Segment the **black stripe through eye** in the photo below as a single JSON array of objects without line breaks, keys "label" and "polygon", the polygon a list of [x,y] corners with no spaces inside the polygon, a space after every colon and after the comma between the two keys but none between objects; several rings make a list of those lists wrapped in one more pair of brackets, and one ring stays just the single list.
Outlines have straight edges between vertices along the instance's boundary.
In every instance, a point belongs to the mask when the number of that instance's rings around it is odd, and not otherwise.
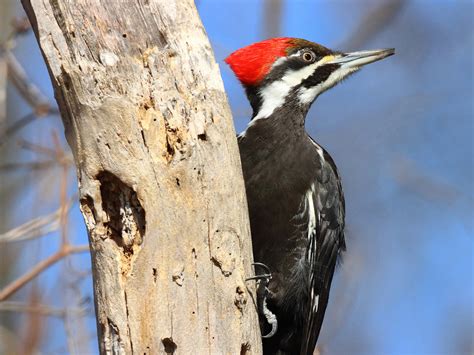
[{"label": "black stripe through eye", "polygon": [[308,65],[307,63],[295,57],[296,58],[291,58],[286,61],[282,64],[274,68],[260,84],[259,86],[263,87],[273,82],[280,80],[290,71],[295,71],[299,70]]},{"label": "black stripe through eye", "polygon": [[315,86],[323,82],[328,79],[328,78],[331,74],[332,73],[339,68],[339,65],[335,64],[327,64],[317,68],[311,75],[302,82],[301,86],[307,88]]}]

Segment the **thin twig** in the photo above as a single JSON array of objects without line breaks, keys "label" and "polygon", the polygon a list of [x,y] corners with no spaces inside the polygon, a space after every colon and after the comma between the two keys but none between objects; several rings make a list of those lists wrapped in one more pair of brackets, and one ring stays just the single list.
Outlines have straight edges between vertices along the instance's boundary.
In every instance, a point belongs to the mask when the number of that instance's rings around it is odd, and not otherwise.
[{"label": "thin twig", "polygon": [[31,82],[22,66],[11,52],[7,52],[5,56],[7,63],[7,74],[9,79],[18,90],[23,97],[33,109],[36,115],[43,116],[49,113],[51,105],[47,97],[40,91],[38,87]]},{"label": "thin twig", "polygon": [[21,162],[15,162],[7,163],[0,165],[0,172],[6,172],[4,173],[12,172],[23,169],[30,170],[40,170],[47,169],[55,165],[59,165],[57,164],[59,163],[53,160],[48,160],[44,161]]},{"label": "thin twig", "polygon": [[15,280],[5,287],[0,291],[0,301],[5,300],[20,289],[46,269],[68,255],[89,251],[89,245],[77,245],[79,246],[64,245],[60,250],[51,256],[44,260],[40,262],[24,275]]},{"label": "thin twig", "polygon": [[66,335],[66,342],[69,354],[73,355],[78,353],[74,335],[75,335],[75,333],[72,326],[73,321],[71,320],[72,316],[67,312],[66,312],[63,318],[64,327]]},{"label": "thin twig", "polygon": [[31,30],[31,25],[27,17],[25,16],[20,18],[14,18],[11,22],[12,27],[12,31],[5,38],[4,42],[0,43],[0,51],[5,49],[12,50],[15,46],[15,40],[18,36],[23,35],[27,33]]},{"label": "thin twig", "polygon": [[263,4],[263,11],[262,32],[263,38],[267,38],[276,37],[281,35],[282,15],[283,12],[284,0],[265,0]]},{"label": "thin twig", "polygon": [[0,303],[0,312],[21,312],[34,313],[39,314],[44,316],[59,317],[63,318],[67,315],[81,316],[85,315],[89,311],[89,307],[85,305],[81,307],[77,308],[64,309],[60,308],[53,307],[48,305],[40,304],[31,305],[23,302],[11,301],[4,301]]},{"label": "thin twig", "polygon": [[[37,116],[35,112],[32,112],[27,114],[7,127],[3,131],[0,131],[0,146],[4,144],[7,140],[7,138],[13,135],[20,130],[36,120],[43,117],[48,117],[46,116]],[[48,113],[48,115],[58,115],[60,111],[56,108],[51,108]]]},{"label": "thin twig", "polygon": [[32,143],[24,139],[18,139],[17,144],[23,149],[33,151],[37,153],[46,155],[54,159],[58,158],[57,157],[57,153],[55,149],[47,147],[34,143]]},{"label": "thin twig", "polygon": [[3,135],[3,133],[6,128],[6,116],[7,112],[6,107],[7,85],[6,72],[7,74],[6,60],[2,57],[0,51],[0,135]]},{"label": "thin twig", "polygon": [[60,162],[62,167],[61,181],[59,189],[60,201],[60,213],[61,239],[63,245],[69,244],[68,233],[68,208],[67,193],[69,170],[69,165],[64,163],[65,159],[65,153],[60,143],[59,138],[56,132],[53,132],[52,136],[52,140],[54,144],[56,156],[56,160]]},{"label": "thin twig", "polygon": [[[61,206],[54,212],[44,216],[33,219],[0,235],[0,244],[8,242],[14,242],[27,240],[41,237],[58,229],[60,225],[60,219],[61,211],[65,208]],[[76,198],[76,195],[67,202],[67,210],[71,209],[72,203]]]},{"label": "thin twig", "polygon": [[352,35],[350,36],[337,47],[343,50],[356,50],[362,48],[367,41],[371,40],[376,35],[380,33],[383,29],[391,25],[391,23],[402,10],[403,6],[407,4],[407,0],[389,0],[380,2],[372,11],[368,11],[364,17],[361,20]]}]

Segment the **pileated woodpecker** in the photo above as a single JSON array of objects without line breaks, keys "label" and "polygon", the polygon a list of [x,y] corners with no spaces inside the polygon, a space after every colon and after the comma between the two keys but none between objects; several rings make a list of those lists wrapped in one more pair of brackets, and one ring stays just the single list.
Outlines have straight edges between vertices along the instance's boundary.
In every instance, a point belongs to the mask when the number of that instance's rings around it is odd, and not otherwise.
[{"label": "pileated woodpecker", "polygon": [[[244,87],[253,110],[253,117],[245,131],[238,138],[248,203],[255,260],[265,265],[270,271],[264,303],[260,302],[259,310],[273,326],[272,337],[263,337],[264,354],[313,354],[321,328],[328,300],[331,283],[339,255],[345,250],[344,226],[345,204],[339,174],[331,156],[305,132],[305,117],[313,101],[322,93],[365,65],[394,54],[394,49],[373,50],[348,53],[333,51],[320,45],[306,40],[293,38],[274,38],[250,45],[234,52],[226,60]],[[265,321],[262,333],[266,333],[269,326]],[[274,315],[279,327],[275,334]]]}]

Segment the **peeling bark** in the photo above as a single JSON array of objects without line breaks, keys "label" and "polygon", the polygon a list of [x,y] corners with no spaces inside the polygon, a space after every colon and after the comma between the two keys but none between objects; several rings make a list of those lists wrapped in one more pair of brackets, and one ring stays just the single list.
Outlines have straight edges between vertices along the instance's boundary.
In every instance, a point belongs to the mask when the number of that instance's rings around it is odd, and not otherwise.
[{"label": "peeling bark", "polygon": [[251,244],[244,187],[237,145],[230,113],[217,64],[192,0],[158,0],[119,2],[22,0],[31,21],[48,67],[63,120],[67,139],[74,155],[79,183],[80,205],[88,229],[92,255],[94,287],[100,351],[104,354],[209,353],[244,354],[261,352],[257,316],[245,278],[252,274]]}]

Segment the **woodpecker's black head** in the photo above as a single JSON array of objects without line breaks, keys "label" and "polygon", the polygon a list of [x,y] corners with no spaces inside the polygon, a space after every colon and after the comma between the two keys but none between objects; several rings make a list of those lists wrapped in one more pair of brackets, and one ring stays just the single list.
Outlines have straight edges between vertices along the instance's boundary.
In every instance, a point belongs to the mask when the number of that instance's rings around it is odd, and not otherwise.
[{"label": "woodpecker's black head", "polygon": [[375,50],[346,53],[334,51],[315,43],[306,40],[293,38],[275,38],[253,44],[238,50],[233,53],[225,60],[229,65],[246,89],[247,95],[254,111],[254,119],[269,117],[275,109],[286,104],[296,105],[306,112],[316,97],[365,65],[379,60],[394,54],[394,49]]}]

